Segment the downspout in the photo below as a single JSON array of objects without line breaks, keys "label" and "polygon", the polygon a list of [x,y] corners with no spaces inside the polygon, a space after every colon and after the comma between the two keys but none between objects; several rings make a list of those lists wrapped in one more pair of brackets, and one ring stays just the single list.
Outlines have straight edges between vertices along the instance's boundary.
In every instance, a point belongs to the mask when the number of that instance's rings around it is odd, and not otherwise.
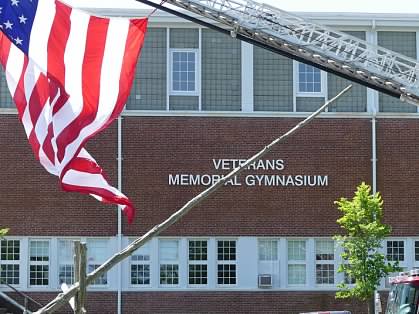
[{"label": "downspout", "polygon": [[[372,132],[372,168],[372,191],[374,194],[377,193],[377,145],[376,128],[377,120],[376,120],[378,108],[378,95],[375,91],[373,101],[374,103],[372,107],[372,118],[371,122]],[[372,29],[375,35],[371,41],[375,44],[377,44],[377,42],[376,23],[375,19],[373,19],[371,23]]]},{"label": "downspout", "polygon": [[[117,140],[118,142],[117,147],[117,154],[118,188],[122,193],[122,118],[120,115],[117,120]],[[121,263],[118,263],[117,268],[117,313],[120,314],[122,313],[122,267]],[[118,223],[117,244],[117,248],[118,252],[122,250],[122,207],[118,205]]]},{"label": "downspout", "polygon": [[377,166],[376,147],[376,113],[374,110],[372,117],[371,124],[372,122],[372,160],[371,158],[372,164],[372,192],[375,194],[377,191]]},{"label": "downspout", "polygon": [[[377,106],[374,106],[374,108],[372,112],[372,117],[371,121],[372,125],[372,160],[371,158],[372,164],[372,190],[373,194],[377,193],[377,165],[376,144],[376,122]],[[381,313],[381,303],[380,296],[378,290],[374,290],[374,314],[378,314]]]}]

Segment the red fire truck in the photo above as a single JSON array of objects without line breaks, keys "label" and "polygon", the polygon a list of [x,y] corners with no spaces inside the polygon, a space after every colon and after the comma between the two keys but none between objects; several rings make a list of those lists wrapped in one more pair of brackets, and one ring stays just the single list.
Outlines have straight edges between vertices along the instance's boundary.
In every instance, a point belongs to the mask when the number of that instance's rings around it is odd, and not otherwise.
[{"label": "red fire truck", "polygon": [[388,298],[386,310],[386,314],[419,314],[419,269],[415,269],[408,272],[401,273],[397,276],[389,278],[389,282],[391,287]]}]

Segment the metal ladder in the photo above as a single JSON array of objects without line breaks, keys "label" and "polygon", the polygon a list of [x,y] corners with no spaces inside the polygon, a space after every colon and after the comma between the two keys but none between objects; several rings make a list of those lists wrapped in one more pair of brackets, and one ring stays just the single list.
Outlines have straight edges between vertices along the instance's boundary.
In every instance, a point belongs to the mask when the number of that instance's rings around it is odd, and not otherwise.
[{"label": "metal ladder", "polygon": [[[418,61],[395,52],[364,41],[355,37],[315,23],[269,5],[260,3],[250,0],[167,0],[163,2],[179,7],[197,15],[202,18],[213,20],[223,27],[215,26],[211,28],[230,32],[231,36],[249,42],[278,53],[309,64],[395,97],[415,105],[419,105],[419,65]],[[211,23],[183,14],[150,0],[135,0],[188,19],[206,26],[212,26]]]}]

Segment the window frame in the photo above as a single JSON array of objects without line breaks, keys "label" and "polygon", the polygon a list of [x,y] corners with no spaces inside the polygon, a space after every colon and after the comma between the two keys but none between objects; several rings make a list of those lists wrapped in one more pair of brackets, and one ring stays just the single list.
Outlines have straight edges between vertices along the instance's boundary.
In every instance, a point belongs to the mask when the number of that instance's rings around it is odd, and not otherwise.
[{"label": "window frame", "polygon": [[[22,258],[22,249],[23,241],[20,239],[5,237],[1,239],[0,240],[0,253],[1,251],[1,242],[6,241],[18,241],[19,245],[19,259],[7,260],[2,260],[1,257],[1,253],[0,256],[0,266],[3,265],[17,265],[18,277],[18,283],[13,283],[9,285],[16,287],[20,287],[22,284],[22,264],[21,266]],[[7,280],[7,277],[3,278]],[[1,287],[4,284],[0,284]]]},{"label": "window frame", "polygon": [[[168,75],[169,81],[169,96],[200,96],[201,91],[200,80],[200,68],[199,64],[198,64],[200,60],[199,56],[200,50],[199,48],[168,48],[169,58],[169,77]],[[194,68],[195,81],[194,79],[195,89],[192,91],[184,91],[174,90],[173,87],[174,78],[173,77],[173,71],[174,63],[173,56],[175,52],[186,53],[194,53],[195,70]]]},{"label": "window frame", "polygon": [[[72,267],[72,275],[73,283],[75,277],[74,270],[74,241],[81,241],[81,239],[77,238],[57,238],[57,253],[56,251],[57,257],[57,280],[59,287],[60,287],[62,283],[60,283],[60,267],[63,266],[68,266]],[[63,259],[61,255],[60,254],[60,243],[61,241],[70,243],[70,247],[73,258],[68,261],[63,261]],[[72,283],[69,283],[65,282],[69,287]]]},{"label": "window frame", "polygon": [[[219,287],[231,287],[238,286],[238,261],[237,263],[238,257],[238,243],[237,239],[215,239],[216,243],[216,286]],[[235,267],[235,272],[234,270],[235,276],[235,283],[219,283],[218,268],[221,265],[234,265]],[[235,244],[235,259],[233,260],[230,259],[228,260],[225,259],[221,260],[218,257],[219,242],[234,242]]]},{"label": "window frame", "polygon": [[[335,286],[337,283],[337,256],[336,243],[337,242],[332,239],[322,238],[317,238],[314,242],[314,262],[315,260],[314,267],[315,267],[314,274],[314,280],[315,286],[322,287],[326,287]],[[317,280],[318,279],[317,274],[317,266],[320,265],[332,265],[333,267],[333,283],[318,283]],[[328,242],[332,242],[333,244],[333,259],[323,259],[317,260],[317,246],[319,241]]]},{"label": "window frame", "polygon": [[[159,287],[168,288],[176,288],[180,287],[181,280],[182,278],[180,272],[180,258],[181,260],[180,251],[180,239],[166,238],[159,238],[158,241],[158,285]],[[177,265],[177,283],[173,284],[161,283],[161,266],[163,265]],[[164,241],[175,241],[177,244],[177,258],[174,260],[166,259],[162,259],[161,248],[161,243]]]},{"label": "window frame", "polygon": [[[405,239],[401,239],[389,238],[385,240],[385,254],[386,260],[391,262],[395,262],[397,261],[401,267],[405,266],[407,259],[406,251],[407,251],[406,241]],[[403,244],[403,260],[395,259],[388,259],[389,253],[388,255],[389,246],[389,242],[402,242]],[[413,256],[415,252],[415,249],[413,246]],[[390,248],[395,249],[395,247],[394,247],[393,246]],[[397,249],[399,250],[400,248],[399,246]],[[394,255],[395,253],[393,252],[392,254]]]},{"label": "window frame", "polygon": [[[267,239],[262,238],[258,238],[258,246],[257,250],[258,256],[258,261],[261,262],[277,262],[279,259],[279,248],[278,250],[279,244],[279,239],[273,238],[265,238]],[[261,256],[262,250],[265,248],[262,248],[262,243],[270,243],[268,244],[272,246],[271,247],[269,251],[269,257],[272,257],[269,259],[262,259]],[[268,255],[268,254],[263,255],[265,256]]]},{"label": "window frame", "polygon": [[[97,241],[103,241],[107,242],[106,247],[108,251],[112,244],[111,243],[109,238],[87,238],[86,242],[87,248],[87,254],[86,273],[88,274],[96,269],[101,265],[110,257],[109,254],[105,254],[105,258],[103,260],[99,260],[98,263],[95,263],[90,261],[91,257],[90,252],[91,254],[91,250],[90,248],[92,244],[92,242]],[[90,288],[95,289],[99,289],[108,288],[111,286],[110,281],[110,271],[108,271],[97,279],[95,280],[102,280],[102,278],[105,278],[107,284],[97,283],[94,282],[90,284]]]},{"label": "window frame", "polygon": [[[187,249],[188,247],[187,254],[187,286],[192,288],[207,287],[209,284],[209,243],[208,239],[197,239],[191,238],[193,239],[187,239]],[[190,265],[197,265],[206,266],[206,274],[207,272],[206,279],[206,284],[191,284],[190,281]],[[198,260],[191,260],[189,251],[190,249],[190,243],[193,242],[206,242],[206,260],[202,259]]]},{"label": "window frame", "polygon": [[[287,265],[286,272],[286,285],[289,287],[304,287],[308,285],[308,278],[309,280],[308,273],[308,239],[301,239],[298,238],[294,239],[287,239],[286,242]],[[289,266],[292,265],[301,265],[305,266],[305,283],[290,283],[289,278]],[[291,242],[304,242],[305,244],[304,260],[292,259],[292,261],[289,257],[289,243]]]},{"label": "window frame", "polygon": [[[27,278],[27,284],[28,288],[39,289],[43,289],[48,288],[50,287],[52,282],[51,273],[51,258],[52,254],[51,249],[52,251],[51,243],[50,239],[42,238],[29,238],[28,241],[28,251],[27,255],[28,259]],[[46,261],[31,261],[31,243],[34,242],[47,242],[48,244],[48,256],[47,254],[48,260]],[[31,266],[47,266],[47,276],[48,284],[44,285],[31,284]]]},{"label": "window frame", "polygon": [[[150,240],[138,249],[130,256],[129,261],[128,275],[129,275],[128,279],[128,283],[130,287],[140,288],[145,287],[151,287],[152,275],[152,246]],[[149,283],[147,284],[133,284],[132,281],[132,266],[134,265],[148,265],[149,267],[149,279],[148,277]],[[141,249],[146,250],[148,250],[148,260],[134,260],[131,258],[137,254],[134,253],[141,253],[141,255],[146,255],[139,251],[141,251]],[[133,240],[129,241],[133,243]]]},{"label": "window frame", "polygon": [[[295,96],[298,97],[323,97],[327,98],[327,74],[325,71],[318,69],[320,72],[320,91],[318,92],[310,92],[300,91],[300,81],[299,76],[300,72],[299,65],[304,63],[296,61],[294,61],[294,79],[293,79],[295,86]],[[317,69],[317,68],[313,66],[313,67]],[[312,65],[307,65],[310,66]]]},{"label": "window frame", "polygon": [[419,268],[419,257],[417,260],[416,257],[416,241],[418,244],[418,252],[419,250],[419,238],[414,238],[412,239],[413,245],[412,257],[413,261],[413,268]]}]

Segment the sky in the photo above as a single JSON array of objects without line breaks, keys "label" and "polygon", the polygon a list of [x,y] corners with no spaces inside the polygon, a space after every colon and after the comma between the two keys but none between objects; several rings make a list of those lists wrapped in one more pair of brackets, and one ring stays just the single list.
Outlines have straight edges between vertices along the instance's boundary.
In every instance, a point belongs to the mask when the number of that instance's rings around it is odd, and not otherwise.
[{"label": "sky", "polygon": [[[419,14],[419,0],[316,0],[258,0],[258,2],[266,3],[287,11],[302,12],[352,12],[375,13],[414,13]],[[133,0],[63,0],[72,6],[79,7],[122,8],[148,8],[148,7]]]}]

